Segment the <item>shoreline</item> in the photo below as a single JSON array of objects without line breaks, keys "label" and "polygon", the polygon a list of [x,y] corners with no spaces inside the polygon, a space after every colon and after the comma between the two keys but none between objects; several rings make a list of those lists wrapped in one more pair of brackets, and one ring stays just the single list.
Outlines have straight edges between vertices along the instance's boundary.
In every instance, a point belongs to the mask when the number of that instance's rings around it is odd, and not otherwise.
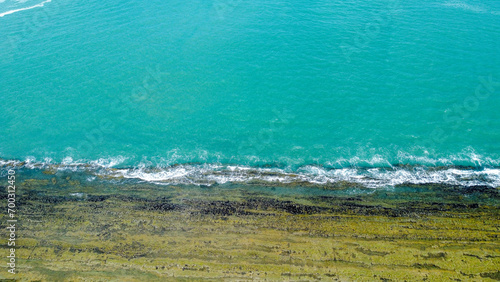
[{"label": "shoreline", "polygon": [[50,180],[54,176],[61,177],[65,174],[82,182],[116,181],[120,182],[149,183],[156,185],[213,187],[230,185],[280,187],[306,187],[336,190],[342,190],[348,188],[371,189],[403,188],[408,187],[442,187],[446,189],[498,189],[500,185],[500,167],[474,167],[457,165],[443,166],[408,165],[395,164],[388,167],[359,167],[355,166],[342,168],[326,167],[322,165],[305,165],[295,168],[269,165],[263,166],[253,166],[229,164],[205,163],[194,163],[178,164],[165,167],[146,166],[132,167],[123,167],[93,163],[70,163],[56,164],[35,162],[7,161],[0,159],[0,176],[5,175],[8,169],[14,169],[24,176]]}]

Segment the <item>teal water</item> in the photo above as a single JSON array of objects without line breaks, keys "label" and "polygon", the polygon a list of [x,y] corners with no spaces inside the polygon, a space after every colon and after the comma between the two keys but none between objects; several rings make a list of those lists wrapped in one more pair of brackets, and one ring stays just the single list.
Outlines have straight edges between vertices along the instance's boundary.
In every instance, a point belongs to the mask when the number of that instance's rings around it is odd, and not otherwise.
[{"label": "teal water", "polygon": [[[296,172],[315,176],[315,181],[336,181],[339,174],[353,180],[374,177],[371,168],[384,173],[384,184],[400,181],[426,182],[466,181],[460,166],[473,167],[479,184],[500,185],[500,2],[494,0],[472,1],[344,1],[217,1],[94,1],[7,1],[0,2],[0,98],[0,155],[4,166],[20,161],[41,165],[48,164],[71,165],[88,164],[126,169],[126,176],[158,181],[223,170],[237,180],[249,178],[243,171],[257,167],[275,168],[287,173]],[[427,168],[445,166],[445,172],[434,176]],[[395,166],[408,164],[419,168],[397,170]],[[176,164],[182,164],[182,171],[167,169]],[[139,168],[150,169],[146,178]]]}]

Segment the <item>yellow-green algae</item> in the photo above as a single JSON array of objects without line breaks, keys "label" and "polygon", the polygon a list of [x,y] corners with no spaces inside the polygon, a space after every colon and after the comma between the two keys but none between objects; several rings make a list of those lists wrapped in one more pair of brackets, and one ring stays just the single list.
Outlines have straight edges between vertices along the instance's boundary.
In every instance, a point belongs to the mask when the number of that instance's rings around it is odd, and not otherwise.
[{"label": "yellow-green algae", "polygon": [[[417,194],[387,191],[378,193],[298,196],[294,194],[281,195],[261,192],[271,188],[253,190],[237,186],[224,189],[164,186],[145,184],[100,184],[84,185],[68,176],[45,175],[49,178],[24,179],[18,185],[17,275],[7,273],[6,258],[2,266],[0,278],[28,281],[205,281],[315,281],[492,281],[500,279],[500,229],[497,189],[490,193],[463,193],[453,189],[427,187],[418,192],[429,200],[412,200]],[[6,252],[7,231],[3,228],[0,235]],[[280,187],[292,191],[295,187]],[[2,223],[8,219],[2,214]]]}]

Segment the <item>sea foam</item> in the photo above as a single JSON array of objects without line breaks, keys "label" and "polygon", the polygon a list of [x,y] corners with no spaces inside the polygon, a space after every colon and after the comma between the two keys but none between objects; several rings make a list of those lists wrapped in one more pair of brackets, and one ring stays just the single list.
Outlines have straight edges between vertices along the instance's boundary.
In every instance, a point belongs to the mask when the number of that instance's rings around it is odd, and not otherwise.
[{"label": "sea foam", "polygon": [[0,17],[3,17],[7,15],[22,11],[28,10],[39,7],[42,7],[47,3],[51,2],[53,0],[47,0],[38,4],[28,7],[21,8],[17,9],[10,10],[6,12],[0,13]]},{"label": "sea foam", "polygon": [[444,166],[407,165],[398,164],[387,166],[384,161],[384,166],[364,167],[353,166],[341,168],[335,168],[318,165],[304,165],[297,168],[286,167],[258,166],[227,164],[195,163],[164,166],[152,166],[141,163],[133,167],[122,166],[127,158],[120,157],[90,161],[66,159],[60,163],[54,163],[50,158],[40,162],[33,158],[28,158],[24,161],[10,160],[0,160],[0,170],[4,171],[10,169],[47,170],[54,172],[82,172],[88,175],[89,182],[96,179],[125,180],[132,180],[148,182],[165,185],[204,185],[209,186],[229,183],[238,184],[252,184],[270,186],[279,185],[313,186],[332,186],[345,185],[363,188],[373,188],[392,187],[408,185],[424,185],[435,184],[449,186],[467,187],[482,186],[494,188],[500,187],[500,167],[466,167],[454,165]]}]

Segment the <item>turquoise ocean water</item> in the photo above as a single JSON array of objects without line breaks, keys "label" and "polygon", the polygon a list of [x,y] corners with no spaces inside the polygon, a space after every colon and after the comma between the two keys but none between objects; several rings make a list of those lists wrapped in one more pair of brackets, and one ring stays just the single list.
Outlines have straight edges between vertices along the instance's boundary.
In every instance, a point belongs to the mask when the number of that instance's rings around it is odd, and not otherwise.
[{"label": "turquoise ocean water", "polygon": [[500,4],[497,0],[351,1],[263,1],[219,0],[171,1],[95,1],[43,0],[13,1],[0,1],[0,165],[4,168],[19,166],[30,168],[84,169],[99,174],[166,183],[219,183],[255,180],[288,182],[303,181],[322,183],[346,180],[370,187],[388,186],[407,183],[441,183],[466,186],[475,185],[500,186]]}]

